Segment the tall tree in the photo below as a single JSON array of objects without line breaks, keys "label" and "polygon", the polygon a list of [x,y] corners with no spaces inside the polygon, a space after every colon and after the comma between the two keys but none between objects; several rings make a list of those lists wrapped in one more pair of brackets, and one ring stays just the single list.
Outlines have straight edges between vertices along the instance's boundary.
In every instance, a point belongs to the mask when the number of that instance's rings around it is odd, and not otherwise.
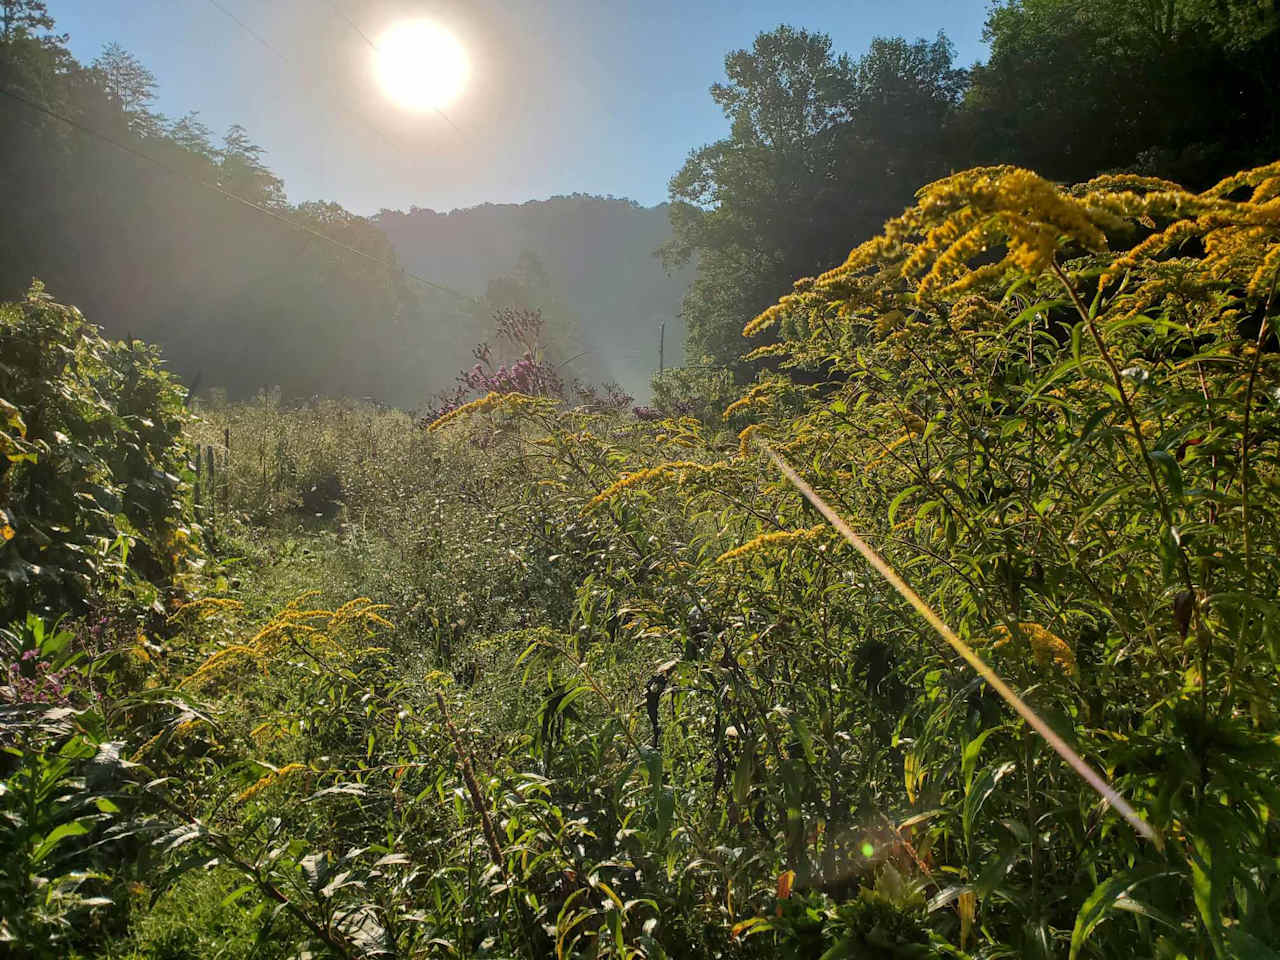
[{"label": "tall tree", "polygon": [[262,161],[264,149],[252,141],[244,127],[234,123],[224,136],[220,157],[220,185],[228,191],[251,201],[271,205],[283,205],[285,198],[283,182],[268,169]]},{"label": "tall tree", "polygon": [[155,75],[135,56],[116,43],[109,43],[91,65],[91,70],[98,79],[103,91],[125,118],[130,131],[140,135],[153,136],[160,132],[159,119],[149,108],[154,101],[157,82]]},{"label": "tall tree", "polygon": [[731,122],[731,136],[694,151],[670,183],[673,240],[662,250],[666,263],[676,266],[696,259],[697,275],[684,304],[689,356],[733,365],[742,351],[741,327],[786,290],[793,279],[833,266],[858,241],[903,207],[922,180],[944,169],[940,145],[964,87],[965,75],[953,67],[951,46],[942,35],[934,41],[877,40],[859,61],[833,52],[829,36],[783,26],[757,37],[751,49],[732,52],[725,59],[727,82],[714,85],[710,93]]}]

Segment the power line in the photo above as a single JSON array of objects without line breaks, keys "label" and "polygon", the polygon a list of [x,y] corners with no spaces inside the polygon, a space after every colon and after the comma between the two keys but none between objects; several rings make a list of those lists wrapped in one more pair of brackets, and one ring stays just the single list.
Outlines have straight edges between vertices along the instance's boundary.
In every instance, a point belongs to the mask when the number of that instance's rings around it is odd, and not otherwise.
[{"label": "power line", "polygon": [[[328,5],[341,20],[376,54],[381,54],[380,49],[367,33],[354,22],[339,5],[338,0],[327,0]],[[461,137],[467,136],[440,107],[434,107],[435,112]]]},{"label": "power line", "polygon": [[240,204],[292,229],[300,231],[353,255],[393,271],[400,271],[404,276],[433,289],[446,293],[464,302],[472,302],[475,298],[444,285],[427,279],[404,268],[401,264],[383,259],[338,240],[310,226],[295,221],[271,209],[224,189],[216,184],[197,178],[166,162],[28,98],[8,88],[0,87],[0,94],[23,105],[29,109],[61,122],[86,135],[109,144],[124,152],[164,169],[171,175],[217,194],[228,200]]},{"label": "power line", "polygon": [[349,27],[372,49],[377,53],[378,47],[371,38],[349,17],[336,0],[327,0],[329,6],[340,19]]},{"label": "power line", "polygon": [[211,5],[239,26],[262,46],[274,55],[278,57],[282,56],[267,40],[229,9],[221,4],[218,0],[207,0]]},{"label": "power line", "polygon": [[[287,67],[292,69],[296,66],[291,59],[256,30],[218,0],[208,0],[209,4],[230,20],[278,60]],[[335,97],[333,104],[358,122],[392,148],[407,153],[413,152],[407,145],[399,141],[374,124],[363,114],[356,110],[346,107]]]}]

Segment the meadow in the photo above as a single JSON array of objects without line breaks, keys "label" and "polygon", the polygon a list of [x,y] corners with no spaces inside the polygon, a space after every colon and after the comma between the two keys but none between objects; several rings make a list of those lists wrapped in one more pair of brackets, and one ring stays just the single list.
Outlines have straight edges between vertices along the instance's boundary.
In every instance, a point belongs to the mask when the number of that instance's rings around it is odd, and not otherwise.
[{"label": "meadow", "polygon": [[[662,381],[649,408],[540,376],[536,323],[501,328],[526,362],[421,416],[357,401],[188,398],[150,347],[108,340],[38,288],[0,311],[4,657],[0,810],[0,955],[86,958],[321,957],[1267,958],[1280,951],[1280,683],[1280,360],[1275,331],[1280,245],[1280,165],[1272,163],[1197,193],[1149,176],[1107,176],[1067,189],[1016,167],[981,167],[937,181],[834,271],[808,279],[745,328],[761,372],[742,388],[686,372]],[[767,449],[791,465],[1136,813],[1136,830],[934,632],[778,470]]]}]

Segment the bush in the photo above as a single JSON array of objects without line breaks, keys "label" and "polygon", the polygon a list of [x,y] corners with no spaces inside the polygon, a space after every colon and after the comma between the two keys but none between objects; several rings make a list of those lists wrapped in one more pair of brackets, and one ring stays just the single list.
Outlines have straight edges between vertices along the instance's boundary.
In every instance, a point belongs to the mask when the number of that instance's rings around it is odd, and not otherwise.
[{"label": "bush", "polygon": [[196,535],[185,498],[187,469],[183,432],[187,422],[183,388],[162,369],[156,349],[137,343],[108,342],[74,308],[56,304],[37,282],[23,301],[0,307],[0,622],[32,610],[58,613],[81,610],[93,594],[123,588],[148,605],[194,555]]}]

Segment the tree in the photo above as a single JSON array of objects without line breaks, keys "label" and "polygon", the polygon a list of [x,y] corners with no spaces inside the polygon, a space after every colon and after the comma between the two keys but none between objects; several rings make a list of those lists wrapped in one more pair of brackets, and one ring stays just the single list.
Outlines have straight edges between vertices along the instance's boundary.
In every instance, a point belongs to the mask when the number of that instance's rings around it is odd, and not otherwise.
[{"label": "tree", "polygon": [[243,126],[234,123],[224,136],[220,157],[219,185],[227,191],[254,202],[271,205],[282,205],[285,200],[283,182],[262,163],[263,148],[252,142]]},{"label": "tree", "polygon": [[68,37],[51,34],[54,22],[42,0],[0,0],[0,84],[11,89],[17,88],[52,103],[55,98],[51,97],[54,76],[67,70],[72,61],[65,45]]},{"label": "tree", "polygon": [[934,41],[877,38],[859,61],[833,52],[830,37],[784,26],[757,37],[751,50],[732,51],[725,59],[728,82],[715,84],[710,92],[732,124],[730,137],[694,151],[670,183],[673,240],[662,251],[668,266],[696,260],[698,272],[684,304],[689,355],[736,366],[743,374],[741,330],[746,322],[786,291],[793,279],[829,268],[909,201],[915,188],[945,168],[940,147],[964,88],[965,74],[953,68],[951,44],[941,35]]},{"label": "tree", "polygon": [[157,136],[161,129],[159,117],[148,108],[154,100],[157,81],[155,75],[141,63],[139,59],[116,43],[109,43],[92,63],[91,70],[108,98],[123,115],[130,131],[141,136]]},{"label": "tree", "polygon": [[1280,149],[1280,81],[1274,66],[1280,56],[1280,37],[1275,6],[1248,0],[1137,0],[1128,4],[1104,0],[1009,0],[992,8],[984,33],[992,49],[989,61],[975,70],[967,121],[976,162],[1018,162],[1061,180],[1081,180],[1107,169],[1125,168],[1204,185],[1234,169],[1273,158]]},{"label": "tree", "polygon": [[[494,316],[504,311],[537,312],[541,320],[540,343],[549,361],[565,365],[564,372],[594,376],[597,371],[588,352],[580,316],[557,295],[545,265],[536,253],[528,249],[521,251],[510,273],[492,277],[487,283],[485,296],[472,303],[472,323],[478,339],[489,336]],[[513,359],[508,357],[498,357],[503,360]]]},{"label": "tree", "polygon": [[198,111],[191,111],[170,125],[167,136],[180,148],[210,160],[217,158],[217,151],[212,142],[212,131],[199,118]]},{"label": "tree", "polygon": [[46,4],[40,0],[0,0],[0,42],[9,43],[21,32],[31,35],[41,31],[53,30],[54,22],[48,13]]}]

